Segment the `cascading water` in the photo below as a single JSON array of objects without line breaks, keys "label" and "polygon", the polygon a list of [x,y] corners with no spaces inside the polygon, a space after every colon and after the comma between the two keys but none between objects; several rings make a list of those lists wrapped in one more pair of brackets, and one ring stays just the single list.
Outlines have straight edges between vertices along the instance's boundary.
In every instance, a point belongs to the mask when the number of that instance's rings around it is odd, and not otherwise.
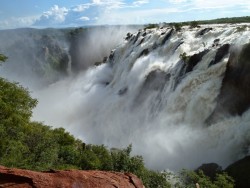
[{"label": "cascading water", "polygon": [[178,170],[182,168],[194,168],[203,163],[216,162],[224,167],[245,155],[249,154],[250,132],[250,111],[246,110],[240,116],[220,112],[218,107],[225,74],[233,51],[239,51],[243,45],[249,42],[250,36],[250,31],[247,27],[244,31],[238,31],[241,26],[233,25],[214,25],[191,29],[186,27],[179,31],[170,28],[152,29],[142,30],[135,34],[128,35],[125,41],[113,51],[112,51],[105,64],[90,68],[73,78],[68,78],[56,83],[45,89],[34,94],[40,102],[34,113],[34,120],[43,120],[52,125],[63,126],[87,143],[103,144],[109,147],[125,147],[132,143],[134,154],[142,154],[148,167],[161,170],[165,169]]}]

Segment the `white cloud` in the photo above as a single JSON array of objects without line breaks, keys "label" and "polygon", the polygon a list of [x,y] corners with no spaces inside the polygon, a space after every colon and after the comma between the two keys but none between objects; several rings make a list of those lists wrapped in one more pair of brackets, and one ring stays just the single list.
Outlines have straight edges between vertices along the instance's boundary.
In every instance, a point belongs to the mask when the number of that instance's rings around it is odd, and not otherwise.
[{"label": "white cloud", "polygon": [[174,4],[183,3],[187,2],[187,0],[169,0],[169,2]]},{"label": "white cloud", "polygon": [[7,29],[22,27],[28,27],[32,25],[38,18],[40,16],[32,16],[28,17],[12,17],[8,19],[2,20],[0,20],[0,29],[4,29],[9,28]]},{"label": "white cloud", "polygon": [[54,21],[59,22],[59,23],[64,21],[65,19],[66,14],[67,16],[68,10],[68,9],[64,7],[60,8],[58,5],[54,5],[51,9],[51,10],[48,11],[43,13],[43,16],[46,18],[51,19],[51,17]]},{"label": "white cloud", "polygon": [[61,7],[61,9],[58,5],[54,5],[49,11],[44,12],[40,18],[34,23],[34,25],[43,26],[57,25],[62,23],[64,22],[67,15],[68,15],[69,9],[65,8],[66,7]]},{"label": "white cloud", "polygon": [[84,21],[89,21],[91,19],[89,17],[83,16],[84,17],[80,17],[79,20]]},{"label": "white cloud", "polygon": [[92,4],[80,4],[82,5],[78,5],[71,10],[77,12],[82,12],[89,8],[91,5]]},{"label": "white cloud", "polygon": [[249,0],[236,0],[238,1],[232,0],[219,0],[221,1],[215,0],[193,0],[192,2],[194,6],[199,8],[202,9],[219,8],[227,7],[244,6],[249,5]]},{"label": "white cloud", "polygon": [[149,3],[149,1],[147,0],[139,0],[135,1],[131,4],[133,4],[133,6],[139,7],[138,6]]}]

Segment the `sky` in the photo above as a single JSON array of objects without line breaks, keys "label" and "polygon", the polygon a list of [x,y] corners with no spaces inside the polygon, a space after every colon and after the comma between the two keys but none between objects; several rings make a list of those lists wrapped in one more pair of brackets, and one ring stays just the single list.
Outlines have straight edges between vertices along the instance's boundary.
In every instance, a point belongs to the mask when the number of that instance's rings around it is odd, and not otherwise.
[{"label": "sky", "polygon": [[117,24],[121,25],[130,24],[142,24],[168,22],[177,22],[210,19],[225,17],[250,16],[250,0],[39,0],[0,0],[0,29],[6,29],[27,27],[44,28],[51,27],[55,28],[62,27],[76,27],[90,25],[113,25]]}]

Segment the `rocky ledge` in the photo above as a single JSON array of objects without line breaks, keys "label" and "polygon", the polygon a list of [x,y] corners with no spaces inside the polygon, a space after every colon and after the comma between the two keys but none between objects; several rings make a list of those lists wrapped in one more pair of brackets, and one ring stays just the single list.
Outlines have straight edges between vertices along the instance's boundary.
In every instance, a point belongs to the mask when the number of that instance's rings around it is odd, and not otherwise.
[{"label": "rocky ledge", "polygon": [[54,170],[43,172],[38,172],[27,170],[8,168],[0,166],[0,187],[17,188],[46,188],[50,187],[57,188],[78,188],[82,187],[87,188],[118,188],[116,187],[125,188],[144,188],[144,187],[140,179],[134,175],[129,173],[108,172],[100,171],[86,171],[76,170],[54,171]]}]

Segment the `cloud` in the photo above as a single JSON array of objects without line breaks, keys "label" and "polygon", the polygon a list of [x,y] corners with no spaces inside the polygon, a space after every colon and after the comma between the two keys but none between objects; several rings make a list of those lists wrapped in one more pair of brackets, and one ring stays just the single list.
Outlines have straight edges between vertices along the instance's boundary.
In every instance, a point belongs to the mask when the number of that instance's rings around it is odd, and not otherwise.
[{"label": "cloud", "polygon": [[4,29],[8,28],[8,29],[24,27],[29,27],[35,23],[39,16],[32,16],[28,17],[12,17],[4,20],[0,20],[0,29]]},{"label": "cloud", "polygon": [[91,5],[92,4],[80,4],[82,5],[78,5],[71,10],[77,12],[82,12],[88,9]]},{"label": "cloud", "polygon": [[139,0],[135,1],[131,4],[134,4],[132,5],[137,7],[142,5],[144,4],[148,4],[150,2],[147,0]]},{"label": "cloud", "polygon": [[89,21],[91,19],[88,17],[82,16],[84,17],[80,17],[79,20],[84,21]]},{"label": "cloud", "polygon": [[169,2],[174,4],[183,3],[187,2],[187,0],[169,0]]},{"label": "cloud", "polygon": [[69,11],[70,10],[64,7],[61,7],[61,9],[58,5],[54,5],[49,11],[44,12],[40,18],[34,23],[34,25],[43,26],[48,26],[56,24],[56,25],[64,22],[67,15]]},{"label": "cloud", "polygon": [[219,0],[221,1],[215,0],[208,0],[210,1],[204,0],[193,0],[192,3],[195,7],[202,9],[208,9],[219,8],[230,7],[243,6],[250,5],[250,4],[249,0],[236,0],[238,1],[232,0]]}]

